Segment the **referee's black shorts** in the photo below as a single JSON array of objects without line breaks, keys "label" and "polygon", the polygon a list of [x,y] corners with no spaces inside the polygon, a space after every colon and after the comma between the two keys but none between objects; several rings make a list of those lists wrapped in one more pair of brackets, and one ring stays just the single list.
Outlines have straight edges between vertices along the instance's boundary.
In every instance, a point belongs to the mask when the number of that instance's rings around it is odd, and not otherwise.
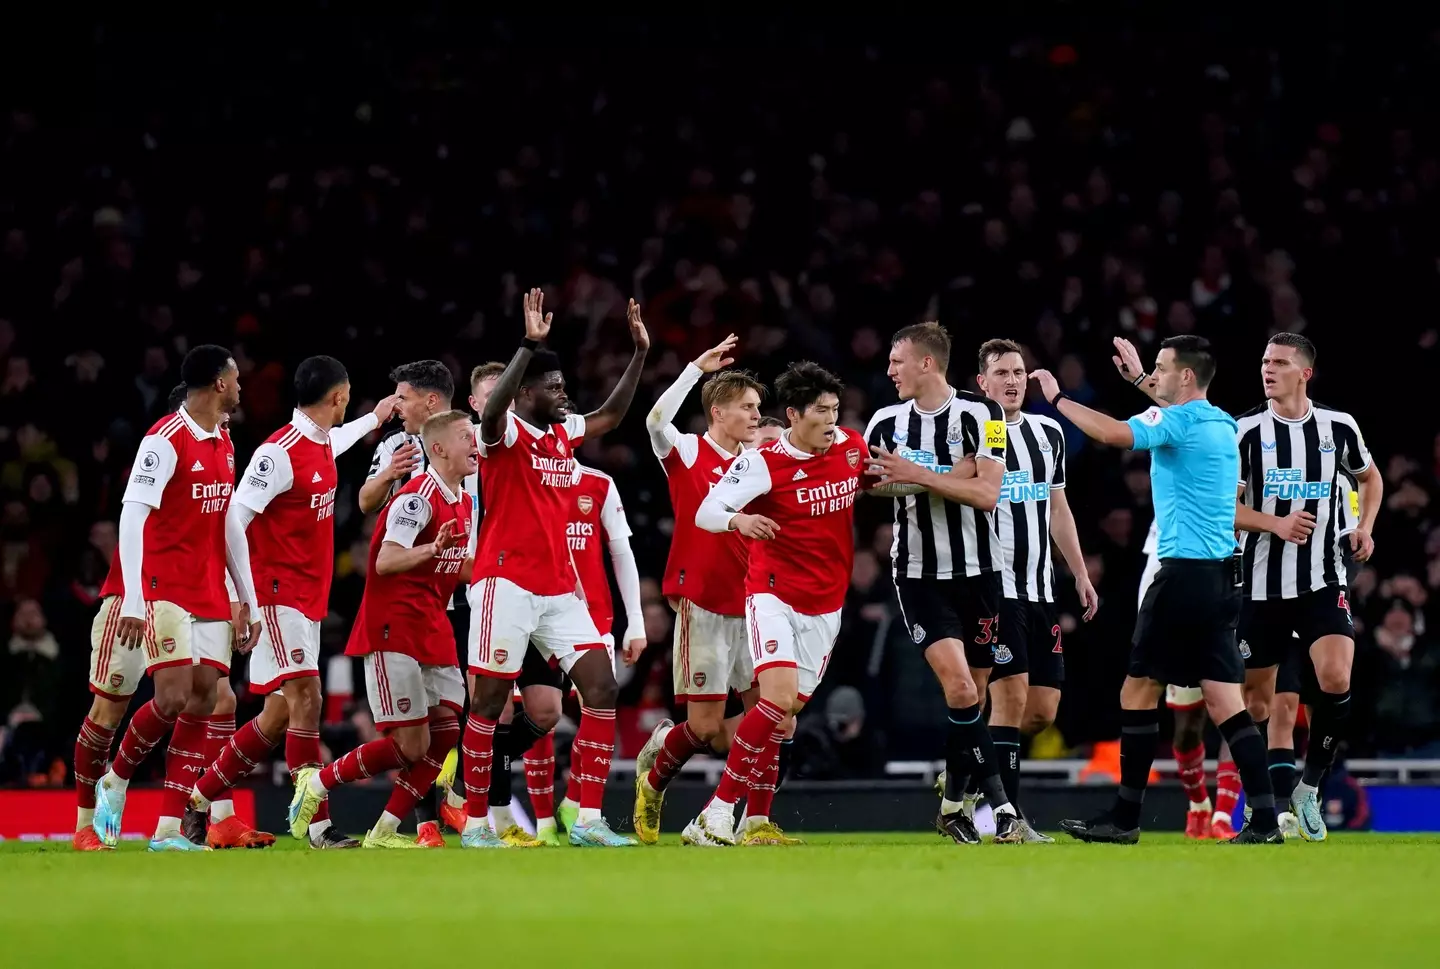
[{"label": "referee's black shorts", "polygon": [[967,662],[971,668],[989,669],[994,663],[993,649],[1000,645],[1001,602],[1003,597],[1000,574],[992,571],[975,576],[965,576],[947,579],[897,577],[895,583],[906,631],[912,641],[923,648],[945,639],[956,639],[964,644]]},{"label": "referee's black shorts", "polygon": [[1151,679],[1167,684],[1195,686],[1206,680],[1240,684],[1245,680],[1245,668],[1237,645],[1236,629],[1241,603],[1241,590],[1235,585],[1232,559],[1219,560],[1165,559],[1144,599],[1136,625],[1128,674],[1134,677]]}]

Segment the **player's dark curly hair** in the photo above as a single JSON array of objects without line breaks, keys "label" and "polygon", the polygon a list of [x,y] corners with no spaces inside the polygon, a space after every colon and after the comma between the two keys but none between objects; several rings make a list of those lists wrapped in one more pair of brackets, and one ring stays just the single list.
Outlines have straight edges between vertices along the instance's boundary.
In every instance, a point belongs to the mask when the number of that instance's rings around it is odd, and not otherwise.
[{"label": "player's dark curly hair", "polygon": [[793,408],[801,414],[828,392],[838,397],[844,393],[844,383],[840,378],[812,361],[800,361],[790,365],[775,381],[775,390],[779,403],[786,408]]},{"label": "player's dark curly hair", "polygon": [[231,351],[221,346],[208,344],[194,347],[184,357],[181,367],[182,380],[188,389],[196,390],[210,388],[220,376],[234,365]]},{"label": "player's dark curly hair", "polygon": [[314,405],[323,399],[336,388],[349,382],[348,374],[342,363],[334,357],[324,355],[317,355],[305,359],[298,366],[295,373],[294,382],[297,406],[304,407]]},{"label": "player's dark curly hair", "polygon": [[397,367],[388,375],[395,384],[405,383],[422,392],[433,392],[448,402],[454,396],[454,378],[448,367],[440,361],[431,359],[412,362]]},{"label": "player's dark curly hair", "polygon": [[171,389],[167,398],[167,413],[175,413],[186,400],[188,395],[188,388],[183,382]]},{"label": "player's dark curly hair", "polygon": [[764,416],[759,420],[758,427],[762,429],[767,428],[774,427],[783,429],[787,426],[785,422],[779,418],[771,416]]},{"label": "player's dark curly hair", "polygon": [[557,354],[547,349],[540,349],[534,351],[525,372],[522,382],[522,386],[530,385],[543,379],[545,375],[562,369],[560,360]]}]

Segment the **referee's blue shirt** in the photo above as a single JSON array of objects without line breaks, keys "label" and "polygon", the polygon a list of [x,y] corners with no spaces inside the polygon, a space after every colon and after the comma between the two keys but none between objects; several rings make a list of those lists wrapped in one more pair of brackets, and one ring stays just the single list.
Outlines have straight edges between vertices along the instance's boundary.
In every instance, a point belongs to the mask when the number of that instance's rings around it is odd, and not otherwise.
[{"label": "referee's blue shirt", "polygon": [[1152,450],[1151,469],[1152,496],[1158,528],[1157,557],[1219,560],[1231,558],[1235,550],[1235,517],[1239,456],[1236,440],[1238,425],[1230,415],[1204,400],[1193,400],[1182,405],[1151,409],[1127,420],[1134,437],[1133,450]]}]

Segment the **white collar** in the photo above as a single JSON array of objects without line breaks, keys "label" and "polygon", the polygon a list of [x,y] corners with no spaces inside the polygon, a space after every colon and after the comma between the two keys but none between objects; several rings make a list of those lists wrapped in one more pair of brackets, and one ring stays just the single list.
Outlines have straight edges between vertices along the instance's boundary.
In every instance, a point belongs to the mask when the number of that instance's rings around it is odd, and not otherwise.
[{"label": "white collar", "polygon": [[922,415],[928,416],[937,414],[949,407],[956,397],[957,392],[954,387],[947,384],[948,395],[941,405],[932,410],[927,411],[922,409],[918,406],[918,402],[913,405],[914,411]]},{"label": "white collar", "polygon": [[433,466],[427,469],[426,473],[435,483],[438,489],[447,502],[453,505],[458,501],[458,495],[452,492]]},{"label": "white collar", "polygon": [[310,418],[297,408],[292,413],[292,425],[301,431],[303,435],[314,442],[323,444],[329,442],[329,434],[322,429]]},{"label": "white collar", "polygon": [[[703,435],[703,439],[710,444],[715,451],[720,455],[727,458],[732,458],[736,456],[718,444],[708,431]],[[743,444],[740,450],[744,450]]]},{"label": "white collar", "polygon": [[218,422],[214,430],[207,431],[198,424],[190,415],[186,406],[182,403],[177,412],[188,428],[191,434],[198,440],[217,439],[221,437],[221,428]]},{"label": "white collar", "polygon": [[[790,441],[791,429],[784,429],[779,440],[782,449],[790,456],[799,459],[807,459],[821,456],[816,454],[802,450],[792,445]],[[832,443],[831,449],[849,440],[843,428],[837,426],[835,430],[835,438]]]},{"label": "white collar", "polygon": [[1307,399],[1307,405],[1305,413],[1299,418],[1295,419],[1287,418],[1281,415],[1275,410],[1273,401],[1267,402],[1267,408],[1274,419],[1283,423],[1290,425],[1300,425],[1305,423],[1312,417],[1314,408],[1313,402]]}]

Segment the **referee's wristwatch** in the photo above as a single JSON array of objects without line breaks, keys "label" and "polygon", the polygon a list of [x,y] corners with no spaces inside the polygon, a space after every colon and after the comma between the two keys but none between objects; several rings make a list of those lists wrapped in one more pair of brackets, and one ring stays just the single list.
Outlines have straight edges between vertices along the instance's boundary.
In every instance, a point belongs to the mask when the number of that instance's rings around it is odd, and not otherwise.
[{"label": "referee's wristwatch", "polygon": [[1051,406],[1057,408],[1060,401],[1066,399],[1070,399],[1066,393],[1062,389],[1057,391],[1056,395],[1048,401]]}]

